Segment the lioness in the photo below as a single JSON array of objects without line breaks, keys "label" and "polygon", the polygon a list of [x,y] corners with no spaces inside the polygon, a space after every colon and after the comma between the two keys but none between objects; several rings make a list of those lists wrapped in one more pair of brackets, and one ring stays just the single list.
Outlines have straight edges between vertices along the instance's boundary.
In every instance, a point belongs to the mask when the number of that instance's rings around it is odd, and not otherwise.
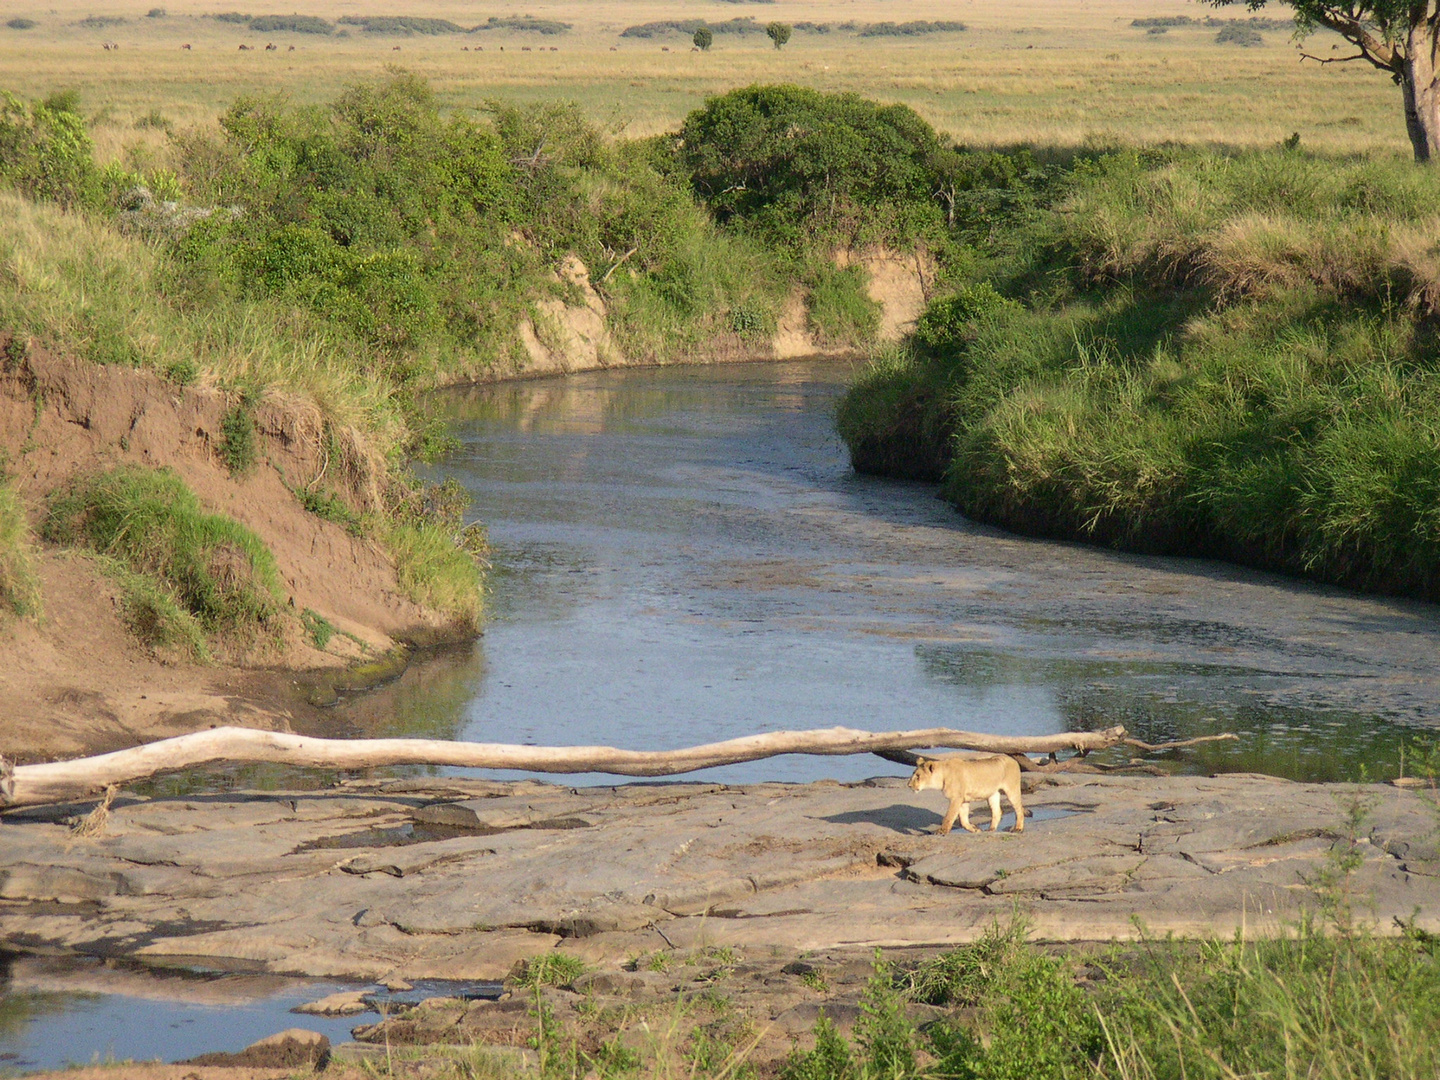
[{"label": "lioness", "polygon": [[980,832],[969,821],[969,802],[983,798],[990,803],[992,831],[998,831],[1002,816],[1000,794],[1005,794],[1016,816],[1014,831],[1024,831],[1024,817],[1019,766],[1012,757],[1001,755],[967,757],[958,755],[941,758],[921,758],[907,785],[912,790],[940,789],[949,798],[949,806],[937,833],[942,835],[950,833],[957,815],[962,827],[969,832]]}]

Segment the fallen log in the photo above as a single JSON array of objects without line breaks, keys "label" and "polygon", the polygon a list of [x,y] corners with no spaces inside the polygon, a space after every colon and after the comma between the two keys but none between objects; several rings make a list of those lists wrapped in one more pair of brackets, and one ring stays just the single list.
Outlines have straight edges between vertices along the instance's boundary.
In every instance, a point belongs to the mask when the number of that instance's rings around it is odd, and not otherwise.
[{"label": "fallen log", "polygon": [[175,770],[217,762],[268,762],[300,767],[358,769],[399,765],[434,765],[560,773],[594,772],[627,776],[663,776],[788,754],[845,755],[929,748],[963,749],[1006,754],[1049,754],[1062,751],[1085,753],[1114,746],[1128,737],[1123,726],[1098,731],[1036,736],[1003,736],[941,728],[879,733],[843,728],[772,732],[669,751],[635,751],[603,746],[543,747],[417,739],[375,739],[335,740],[235,727],[220,727],[92,757],[13,767],[0,757],[0,809],[86,800],[109,788]]}]

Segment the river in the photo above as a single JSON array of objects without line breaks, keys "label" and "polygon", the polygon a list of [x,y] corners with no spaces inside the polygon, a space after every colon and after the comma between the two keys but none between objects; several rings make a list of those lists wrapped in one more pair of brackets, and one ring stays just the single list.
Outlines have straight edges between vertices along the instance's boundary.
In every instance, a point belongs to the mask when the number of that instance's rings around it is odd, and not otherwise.
[{"label": "river", "polygon": [[[802,362],[599,372],[450,391],[433,399],[461,446],[429,475],[455,477],[470,493],[495,546],[487,631],[473,649],[416,673],[364,710],[384,717],[385,729],[489,741],[669,748],[768,730],[846,725],[877,730],[942,725],[996,733],[1037,734],[1122,724],[1150,742],[1233,729],[1242,741],[1176,757],[1176,766],[1193,771],[1267,771],[1305,780],[1395,775],[1403,743],[1440,719],[1440,622],[1432,605],[1368,597],[1207,561],[1144,557],[1015,536],[970,522],[935,497],[934,487],[855,475],[831,421],[834,404],[853,371],[846,363]],[[731,781],[849,779],[897,770],[873,758],[794,758],[739,765],[702,775]]]}]

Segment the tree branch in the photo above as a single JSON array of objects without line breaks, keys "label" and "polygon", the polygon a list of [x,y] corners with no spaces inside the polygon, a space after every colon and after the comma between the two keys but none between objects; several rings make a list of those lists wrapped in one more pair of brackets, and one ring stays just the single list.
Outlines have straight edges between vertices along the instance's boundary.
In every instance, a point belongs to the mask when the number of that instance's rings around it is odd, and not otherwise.
[{"label": "tree branch", "polygon": [[1338,57],[1321,57],[1303,52],[1300,54],[1302,60],[1310,59],[1321,64],[1342,63],[1357,60],[1371,60],[1363,51],[1352,56]]}]

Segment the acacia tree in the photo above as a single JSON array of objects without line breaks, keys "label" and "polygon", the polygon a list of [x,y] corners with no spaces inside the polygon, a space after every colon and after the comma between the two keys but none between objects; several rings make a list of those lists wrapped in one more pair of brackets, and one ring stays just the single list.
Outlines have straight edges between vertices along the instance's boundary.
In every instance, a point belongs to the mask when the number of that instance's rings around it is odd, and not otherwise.
[{"label": "acacia tree", "polygon": [[[1302,34],[1323,27],[1334,31],[1357,48],[1353,55],[1338,57],[1307,57],[1325,64],[1363,60],[1389,73],[1402,92],[1407,130],[1416,162],[1430,162],[1440,156],[1440,80],[1437,76],[1440,54],[1440,0],[1276,0],[1294,10],[1297,27]],[[1269,0],[1209,0],[1216,7],[1243,3],[1251,11],[1265,7]]]},{"label": "acacia tree", "polygon": [[700,26],[695,30],[692,40],[694,45],[702,51],[708,51],[713,41],[713,33],[707,26]]},{"label": "acacia tree", "polygon": [[776,50],[780,49],[790,40],[792,29],[790,25],[779,22],[772,22],[766,27],[766,32],[774,44]]}]

